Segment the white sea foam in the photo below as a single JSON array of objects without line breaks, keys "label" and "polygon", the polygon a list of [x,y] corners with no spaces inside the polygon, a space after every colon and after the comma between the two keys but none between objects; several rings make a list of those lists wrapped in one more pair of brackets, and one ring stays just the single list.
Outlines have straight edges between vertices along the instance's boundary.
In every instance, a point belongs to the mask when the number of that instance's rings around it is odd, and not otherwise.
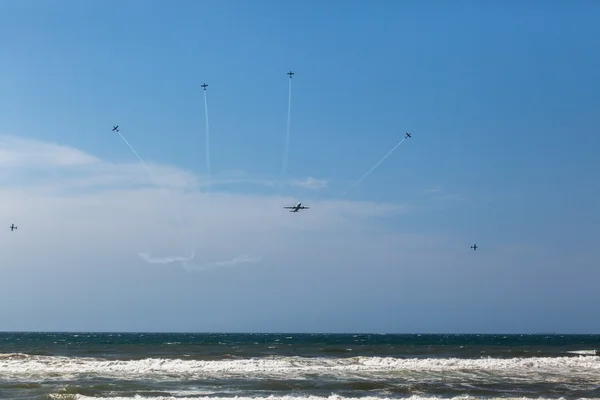
[{"label": "white sea foam", "polygon": [[[492,375],[503,379],[554,382],[562,381],[565,377],[581,379],[600,384],[600,356],[496,359],[492,358],[470,359],[447,358],[405,359],[386,357],[319,358],[283,357],[231,360],[193,360],[150,358],[138,360],[111,360],[88,358],[13,355],[8,357],[0,357],[0,380],[19,381],[43,381],[47,379],[69,379],[92,376],[96,377],[129,379],[142,378],[170,380],[226,378],[263,379],[268,378],[303,379],[312,380],[315,374],[326,377],[338,378],[342,377],[368,379],[388,378],[392,375],[417,380],[424,374],[444,374],[445,379],[455,378],[465,381],[480,380],[481,374]],[[492,376],[487,376],[484,380],[491,380]]]},{"label": "white sea foam", "polygon": [[569,351],[567,352],[573,354],[586,355],[596,355],[600,354],[600,352],[596,350],[576,350],[574,351]]},{"label": "white sea foam", "polygon": [[[332,395],[327,397],[315,396],[280,396],[258,397],[233,397],[230,399],[241,400],[358,400],[398,400],[393,398],[372,396],[356,397],[347,397],[336,395]],[[80,395],[75,396],[68,399],[83,400],[133,400],[131,399],[140,400],[148,399],[157,400],[181,400],[181,397],[145,397],[137,395],[134,397],[91,397]],[[485,400],[547,400],[542,397],[531,398],[523,397],[486,397]],[[186,400],[227,400],[227,397],[185,397]],[[412,396],[404,400],[441,400],[437,397],[430,397]],[[451,398],[445,400],[474,400],[481,398],[470,396],[460,396]],[[56,397],[56,394],[52,399],[60,400],[66,399],[66,397]],[[585,398],[585,400],[600,400],[599,398]],[[562,397],[558,399],[553,398],[550,400],[565,400]]]}]

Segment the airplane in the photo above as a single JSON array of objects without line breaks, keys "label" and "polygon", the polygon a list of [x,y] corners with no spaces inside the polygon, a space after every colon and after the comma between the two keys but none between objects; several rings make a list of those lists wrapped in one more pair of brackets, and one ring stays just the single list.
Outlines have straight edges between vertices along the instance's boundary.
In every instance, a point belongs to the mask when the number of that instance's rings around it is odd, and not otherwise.
[{"label": "airplane", "polygon": [[478,247],[475,243],[473,246],[470,247],[475,251],[476,251]]},{"label": "airplane", "polygon": [[291,80],[292,76],[293,75],[295,74],[291,71],[287,73],[290,77]]},{"label": "airplane", "polygon": [[310,207],[303,206],[302,207],[301,202],[298,202],[296,206],[286,206],[282,208],[287,209],[291,209],[290,212],[297,212],[300,210],[309,209]]},{"label": "airplane", "polygon": [[411,138],[412,136],[410,135],[412,134],[407,132],[406,135],[405,139],[406,138]]},{"label": "airplane", "polygon": [[10,227],[11,231],[14,231],[12,230],[17,229],[17,226],[14,225],[14,222]]},{"label": "airplane", "polygon": [[118,124],[117,126],[114,126],[112,130],[112,131],[116,131],[119,132],[118,126],[119,128]]},{"label": "airplane", "polygon": [[206,87],[209,86],[205,83],[202,83],[204,84],[200,86],[204,88],[204,91],[206,91]]}]

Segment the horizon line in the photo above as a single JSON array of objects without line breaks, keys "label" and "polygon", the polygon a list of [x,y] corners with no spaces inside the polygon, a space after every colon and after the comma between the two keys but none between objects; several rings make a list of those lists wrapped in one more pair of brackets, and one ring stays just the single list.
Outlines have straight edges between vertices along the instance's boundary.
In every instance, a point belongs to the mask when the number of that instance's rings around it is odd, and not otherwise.
[{"label": "horizon line", "polygon": [[228,332],[224,331],[77,331],[45,330],[38,331],[32,330],[0,330],[0,334],[7,333],[45,333],[82,334],[210,334],[229,335],[233,334],[252,335],[485,335],[489,336],[494,335],[509,335],[513,336],[518,335],[600,335],[600,332],[592,333],[572,333],[550,332],[515,332],[511,333],[503,332],[493,333],[471,332],[460,333],[454,332],[437,333],[429,332],[430,333],[422,332],[273,332],[249,331],[245,332],[239,331],[238,332],[232,331]]}]

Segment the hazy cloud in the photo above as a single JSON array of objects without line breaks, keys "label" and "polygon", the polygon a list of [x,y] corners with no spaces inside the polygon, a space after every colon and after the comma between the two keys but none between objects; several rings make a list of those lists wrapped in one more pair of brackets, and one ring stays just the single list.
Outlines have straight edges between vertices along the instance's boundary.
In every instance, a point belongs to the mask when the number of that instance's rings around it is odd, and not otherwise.
[{"label": "hazy cloud", "polygon": [[194,258],[195,254],[192,252],[191,256],[187,257],[169,257],[157,258],[153,258],[149,253],[141,252],[139,254],[142,259],[147,262],[153,264],[167,264],[177,262],[183,262],[185,263],[190,261]]},{"label": "hazy cloud", "polygon": [[[560,290],[565,278],[558,258],[549,256],[545,248],[540,254],[493,244],[491,239],[481,245],[482,251],[470,251],[471,239],[455,234],[424,233],[412,205],[311,197],[300,199],[285,195],[273,195],[260,183],[249,193],[241,184],[233,190],[224,185],[213,187],[209,195],[202,192],[202,176],[171,165],[151,164],[152,172],[165,189],[158,188],[140,164],[110,162],[69,147],[35,141],[2,137],[0,171],[0,251],[2,258],[0,265],[0,304],[9,305],[0,311],[0,325],[7,330],[232,330],[333,329],[432,330],[440,324],[468,329],[481,323],[472,322],[489,316],[489,307],[498,311],[498,300],[517,293],[520,303],[537,304],[535,309],[546,310],[549,290]],[[216,180],[263,181],[264,177],[215,174]],[[312,209],[291,214],[281,207],[301,201]],[[455,311],[471,307],[476,296],[478,305],[464,314],[466,319],[457,323]],[[592,291],[593,278],[579,281],[580,292]],[[514,316],[513,307],[504,308],[507,327]],[[436,318],[422,319],[423,312],[440,311]],[[589,257],[576,263],[591,262],[588,271],[597,276]],[[20,228],[13,233],[7,227],[13,222]],[[541,275],[544,280],[543,290],[538,283]],[[523,277],[516,284],[514,274]],[[595,304],[591,295],[586,304]],[[439,190],[431,195],[448,194]]]},{"label": "hazy cloud", "polygon": [[442,201],[466,201],[470,199],[467,196],[462,194],[449,192],[439,187],[428,189],[424,192],[432,196],[435,200]]},{"label": "hazy cloud", "polygon": [[319,189],[324,188],[326,187],[328,182],[326,180],[322,179],[316,179],[312,177],[309,177],[303,180],[295,180],[291,182],[292,185],[305,188],[312,189]]},{"label": "hazy cloud", "polygon": [[13,168],[45,168],[68,167],[88,165],[92,165],[101,162],[98,158],[94,157],[83,152],[70,147],[30,139],[26,139],[5,135],[0,135],[0,167]]},{"label": "hazy cloud", "polygon": [[[149,164],[149,171],[140,163],[117,163],[105,161],[74,148],[33,140],[1,136],[0,167],[4,179],[0,191],[3,200],[0,217],[19,226],[18,234],[10,236],[16,252],[34,242],[41,253],[46,252],[46,261],[70,249],[92,249],[119,254],[138,254],[142,261],[153,264],[185,264],[187,269],[202,270],[245,264],[255,264],[267,257],[284,255],[287,248],[295,251],[298,240],[324,243],[331,238],[336,240],[352,232],[377,231],[377,225],[364,225],[365,218],[385,217],[406,212],[409,208],[404,205],[322,199],[312,201],[310,212],[291,214],[282,209],[283,205],[296,203],[299,199],[283,196],[231,193],[214,188],[209,197],[202,193],[202,177],[183,169],[167,165]],[[217,177],[216,182],[264,184],[270,180],[236,172]],[[293,185],[311,189],[325,187],[327,181],[310,178],[290,180]],[[311,237],[301,237],[307,232],[311,232]]]}]

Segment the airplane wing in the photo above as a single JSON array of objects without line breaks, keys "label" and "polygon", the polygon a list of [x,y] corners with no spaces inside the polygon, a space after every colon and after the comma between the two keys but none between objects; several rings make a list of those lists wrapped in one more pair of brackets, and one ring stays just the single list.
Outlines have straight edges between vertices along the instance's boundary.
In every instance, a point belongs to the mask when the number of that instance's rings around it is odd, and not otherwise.
[{"label": "airplane wing", "polygon": [[292,209],[296,207],[289,206],[285,206],[282,208],[287,209]]},{"label": "airplane wing", "polygon": [[303,205],[302,209],[308,209],[311,207],[304,207]]}]

